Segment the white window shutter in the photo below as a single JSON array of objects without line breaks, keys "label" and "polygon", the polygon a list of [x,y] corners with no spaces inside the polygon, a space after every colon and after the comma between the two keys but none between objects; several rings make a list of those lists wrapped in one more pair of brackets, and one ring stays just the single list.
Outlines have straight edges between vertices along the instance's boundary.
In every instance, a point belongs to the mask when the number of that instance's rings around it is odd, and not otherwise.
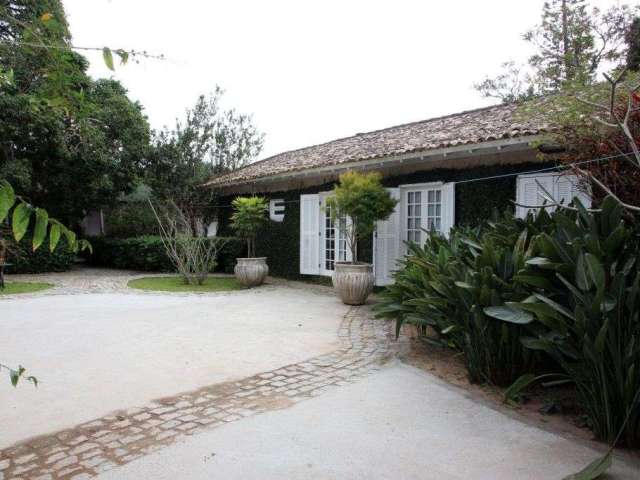
[{"label": "white window shutter", "polygon": [[319,195],[314,194],[300,196],[300,273],[316,275],[320,273],[319,261],[320,251],[319,239],[320,229],[320,214]]},{"label": "white window shutter", "polygon": [[591,206],[591,197],[580,189],[580,180],[578,176],[574,175],[561,175],[557,178],[556,185],[556,190],[555,194],[557,200],[565,205],[567,205],[573,201],[576,196],[587,209]]},{"label": "white window shutter", "polygon": [[449,183],[445,183],[442,188],[442,224],[441,231],[448,238],[451,228],[455,226],[455,185],[454,181]]},{"label": "white window shutter", "polygon": [[[526,217],[527,213],[536,210],[525,206],[539,206],[549,202],[549,201],[543,190],[550,194],[555,202],[561,203],[567,206],[576,196],[580,199],[584,206],[591,207],[591,200],[590,196],[581,191],[579,187],[579,178],[574,175],[565,175],[558,173],[547,173],[545,174],[522,175],[517,178],[517,183],[516,202],[522,206],[517,206],[516,211],[516,216],[520,218]],[[553,211],[556,207],[548,207],[548,211]]]},{"label": "white window shutter", "polygon": [[[393,283],[392,275],[397,266],[397,261],[402,254],[401,229],[400,219],[401,217],[401,206],[399,201],[394,211],[387,220],[377,222],[374,237],[374,255],[373,255],[375,278],[375,284],[378,286],[385,286]],[[400,200],[400,188],[389,188],[388,190],[393,199]]]}]

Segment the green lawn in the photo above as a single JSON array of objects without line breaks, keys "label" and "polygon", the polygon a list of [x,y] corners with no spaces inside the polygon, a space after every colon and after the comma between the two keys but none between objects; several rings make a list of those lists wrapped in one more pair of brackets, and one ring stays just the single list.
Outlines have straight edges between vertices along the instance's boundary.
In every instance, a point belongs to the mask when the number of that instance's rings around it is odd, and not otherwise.
[{"label": "green lawn", "polygon": [[30,293],[41,291],[53,287],[53,285],[48,283],[24,282],[5,282],[5,288],[0,290],[0,295]]},{"label": "green lawn", "polygon": [[242,288],[241,284],[233,277],[208,277],[202,285],[186,285],[181,276],[173,276],[169,277],[146,277],[129,281],[127,286],[137,289],[151,291],[182,292],[211,292],[236,290]]}]

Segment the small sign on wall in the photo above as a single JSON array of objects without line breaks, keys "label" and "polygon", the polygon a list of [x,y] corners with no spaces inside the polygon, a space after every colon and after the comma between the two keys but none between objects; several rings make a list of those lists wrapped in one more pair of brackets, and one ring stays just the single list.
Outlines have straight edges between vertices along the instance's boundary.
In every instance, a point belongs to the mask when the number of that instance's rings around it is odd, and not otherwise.
[{"label": "small sign on wall", "polygon": [[269,209],[270,219],[277,222],[281,222],[284,220],[285,204],[285,199],[271,199],[269,203]]}]

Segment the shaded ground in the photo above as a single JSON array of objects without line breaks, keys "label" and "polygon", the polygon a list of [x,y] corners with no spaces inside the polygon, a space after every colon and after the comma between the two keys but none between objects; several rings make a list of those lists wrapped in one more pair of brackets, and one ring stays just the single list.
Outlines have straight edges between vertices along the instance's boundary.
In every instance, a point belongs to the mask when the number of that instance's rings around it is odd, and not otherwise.
[{"label": "shaded ground", "polygon": [[[101,476],[105,480],[149,478],[168,480],[178,478],[195,480],[216,478],[235,479],[431,479],[438,480],[497,479],[522,480],[559,479],[582,468],[601,453],[578,443],[527,425],[471,399],[458,390],[412,367],[396,364],[351,385],[337,389],[284,410],[269,412],[192,437]],[[615,459],[610,478],[625,480],[638,479],[640,466]]]},{"label": "shaded ground", "polygon": [[153,399],[225,381],[242,378],[334,350],[338,345],[336,331],[346,309],[330,292],[277,286],[267,286],[258,289],[212,294],[186,295],[182,294],[116,293],[61,295],[44,293],[27,297],[5,297],[1,300],[0,343],[3,361],[22,365],[41,382],[37,390],[25,383],[16,388],[0,388],[0,424],[2,428],[0,448],[29,437],[88,421],[114,410],[138,406]]},{"label": "shaded ground", "polygon": [[[0,350],[7,359],[20,361],[43,382],[38,390],[26,384],[16,390],[1,387],[0,479],[35,478],[77,479],[100,475],[109,478],[207,479],[211,478],[374,479],[554,479],[578,470],[600,454],[603,447],[566,432],[541,430],[532,420],[500,406],[495,393],[469,388],[455,362],[443,357],[417,363],[425,372],[392,360],[394,356],[416,362],[417,354],[407,355],[406,340],[396,343],[389,323],[373,320],[367,307],[346,309],[327,288],[279,281],[255,290],[202,294],[161,294],[125,289],[134,273],[92,269],[61,274],[20,278],[57,283],[57,287],[39,294],[0,298]],[[616,458],[610,479],[640,479],[640,463],[626,455]],[[465,389],[442,382],[432,372]],[[30,440],[23,440],[33,434],[46,434]]]}]

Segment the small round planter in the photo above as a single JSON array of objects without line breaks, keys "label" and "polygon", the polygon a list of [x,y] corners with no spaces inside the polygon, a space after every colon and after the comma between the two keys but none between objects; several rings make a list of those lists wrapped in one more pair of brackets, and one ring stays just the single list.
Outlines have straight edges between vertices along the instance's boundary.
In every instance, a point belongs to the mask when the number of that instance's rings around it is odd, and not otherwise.
[{"label": "small round planter", "polygon": [[334,289],[344,303],[348,305],[363,305],[372,291],[374,284],[373,268],[371,264],[355,264],[336,262],[335,269],[332,279]]},{"label": "small round planter", "polygon": [[260,285],[263,283],[269,272],[268,264],[266,263],[267,257],[258,257],[254,258],[237,258],[237,263],[234,269],[235,277],[241,284],[247,287],[252,287]]}]

